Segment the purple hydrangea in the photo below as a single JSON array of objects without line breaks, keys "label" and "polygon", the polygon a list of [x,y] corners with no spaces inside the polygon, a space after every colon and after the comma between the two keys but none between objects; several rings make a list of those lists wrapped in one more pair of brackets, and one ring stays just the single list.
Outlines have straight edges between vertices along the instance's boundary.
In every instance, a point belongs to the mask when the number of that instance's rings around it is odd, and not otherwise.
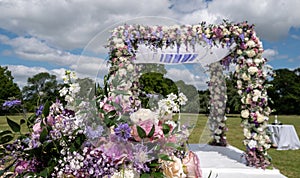
[{"label": "purple hydrangea", "polygon": [[115,135],[122,140],[127,141],[131,136],[131,129],[127,123],[121,123],[119,126],[114,129]]}]

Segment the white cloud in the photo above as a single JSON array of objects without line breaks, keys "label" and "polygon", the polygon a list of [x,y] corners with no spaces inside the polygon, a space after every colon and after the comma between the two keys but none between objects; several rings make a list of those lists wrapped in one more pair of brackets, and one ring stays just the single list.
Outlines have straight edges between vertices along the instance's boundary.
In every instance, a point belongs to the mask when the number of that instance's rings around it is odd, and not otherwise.
[{"label": "white cloud", "polygon": [[266,49],[265,51],[264,49],[263,56],[263,57],[269,60],[274,60],[277,56],[278,58],[278,51],[273,49]]},{"label": "white cloud", "polygon": [[43,62],[46,62],[54,66],[64,66],[65,68],[69,68],[75,71],[82,77],[88,77],[93,78],[97,77],[97,74],[100,73],[102,74],[108,70],[105,64],[105,60],[101,58],[82,55],[76,55],[62,50],[56,49],[47,45],[46,43],[39,40],[35,38],[29,38],[19,37],[11,39],[3,35],[0,35],[0,41],[4,44],[9,45],[13,47],[12,52],[21,58],[27,60]]},{"label": "white cloud", "polygon": [[48,73],[56,75],[58,80],[62,80],[62,75],[60,74],[64,74],[65,69],[62,68],[60,69],[49,70],[45,68],[41,67],[30,67],[22,65],[5,65],[3,66],[7,66],[10,71],[12,72],[12,76],[14,77],[14,82],[18,84],[18,86],[22,88],[23,86],[27,85],[27,79],[39,73],[44,72],[48,72]]},{"label": "white cloud", "polygon": [[294,39],[299,40],[300,40],[300,36],[298,35],[293,34],[293,35],[290,36]]},{"label": "white cloud", "polygon": [[197,89],[201,90],[203,89],[207,89],[207,83],[205,83],[209,80],[208,77],[203,71],[195,73],[192,73],[190,69],[189,71],[188,68],[184,69],[180,68],[168,68],[167,71],[166,77],[172,79],[173,81],[177,81],[181,80],[185,82],[187,84],[194,85]]},{"label": "white cloud", "polygon": [[63,1],[59,0],[45,1],[37,1],[33,0],[21,1],[2,0],[0,4],[0,27],[19,34],[22,35],[28,34],[35,37],[46,40],[49,43],[66,49],[81,48],[87,44],[97,33],[118,22],[127,20],[141,16],[147,16],[158,15],[164,17],[172,17],[173,12],[167,7],[171,4],[166,0],[154,0],[150,1],[146,0],[127,1],[113,0],[108,2],[107,0],[100,0],[96,1],[92,0],[77,0],[67,0]]},{"label": "white cloud", "polygon": [[[64,68],[48,69],[47,69],[43,67],[30,67],[22,65],[4,65],[2,66],[7,66],[10,71],[12,72],[12,76],[14,77],[14,82],[18,84],[18,86],[22,88],[23,87],[28,84],[27,83],[27,78],[32,77],[37,74],[42,72],[46,72],[57,76],[57,78],[58,82],[62,82],[65,72],[68,69]],[[97,72],[93,71],[94,70],[99,70],[97,69],[92,69],[88,67],[90,66],[84,66],[79,69],[79,71],[75,70],[77,77],[82,78],[88,77],[98,82],[103,82],[103,75],[103,71],[99,71],[102,72],[102,74],[101,75],[97,77]],[[102,67],[102,70],[104,70],[104,67]]]},{"label": "white cloud", "polygon": [[[225,2],[222,0],[214,0],[210,2],[189,0],[184,2],[177,0],[154,0],[150,1],[142,0],[129,1],[113,0],[112,1],[100,0],[96,1],[92,0],[68,0],[62,1],[58,0],[46,1],[37,1],[33,0],[21,1],[2,0],[0,4],[0,27],[18,34],[22,36],[27,35],[46,40],[48,44],[65,49],[83,48],[93,37],[106,28],[118,22],[126,23],[125,21],[144,16],[151,16],[172,18],[168,21],[178,20],[184,23],[198,23],[204,21],[211,23],[217,23],[225,18],[236,22],[248,20],[251,23],[256,24],[256,28],[258,32],[264,39],[275,40],[288,34],[290,27],[300,27],[300,1],[288,0],[279,0],[275,2],[271,0],[255,0],[251,1],[245,0],[228,0]],[[140,21],[147,21],[145,18]]]}]

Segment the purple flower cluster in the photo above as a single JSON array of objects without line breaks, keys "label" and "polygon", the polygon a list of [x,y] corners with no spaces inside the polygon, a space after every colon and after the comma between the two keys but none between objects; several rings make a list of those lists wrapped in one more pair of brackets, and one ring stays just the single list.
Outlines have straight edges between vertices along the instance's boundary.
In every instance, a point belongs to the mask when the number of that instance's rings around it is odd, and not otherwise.
[{"label": "purple flower cluster", "polygon": [[18,106],[21,105],[21,101],[19,100],[12,100],[10,101],[5,101],[2,106],[3,106],[4,109],[8,109],[14,106]]},{"label": "purple flower cluster", "polygon": [[37,170],[37,168],[39,164],[35,159],[31,159],[33,160],[19,160],[16,165],[15,169],[15,173],[16,171],[19,175],[20,174],[24,172],[36,172]]}]

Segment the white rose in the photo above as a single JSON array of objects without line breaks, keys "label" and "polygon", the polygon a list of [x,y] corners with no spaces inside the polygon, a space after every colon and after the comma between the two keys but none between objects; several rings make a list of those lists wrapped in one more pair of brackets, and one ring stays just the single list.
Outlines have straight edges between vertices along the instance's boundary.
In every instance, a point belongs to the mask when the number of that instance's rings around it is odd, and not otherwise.
[{"label": "white rose", "polygon": [[221,129],[217,129],[216,128],[215,133],[219,135],[220,133],[221,135],[222,131]]},{"label": "white rose", "polygon": [[248,145],[250,149],[255,148],[256,148],[257,144],[257,141],[253,140],[249,140],[251,141],[248,143]]},{"label": "white rose", "polygon": [[253,40],[249,40],[246,44],[248,47],[252,48],[256,46],[255,42]]},{"label": "white rose", "polygon": [[119,69],[118,74],[119,72],[119,76],[121,76],[121,77],[126,75],[127,73],[126,69],[122,68],[123,69]]},{"label": "white rose", "polygon": [[258,68],[253,66],[252,66],[248,68],[248,72],[252,75],[258,72]]},{"label": "white rose", "polygon": [[241,112],[241,116],[244,118],[248,118],[250,113],[249,114],[249,110],[245,109],[247,110],[242,110]]},{"label": "white rose", "polygon": [[156,122],[156,114],[149,109],[144,109],[142,108],[137,111],[131,114],[130,117],[131,121],[135,124],[136,124],[141,121],[149,120],[149,119],[154,121],[152,122]]},{"label": "white rose", "polygon": [[237,88],[240,89],[242,88],[242,81],[241,80],[237,80]]},{"label": "white rose", "polygon": [[261,96],[261,91],[256,89],[254,90],[253,91],[254,96]]},{"label": "white rose", "polygon": [[242,90],[238,90],[238,94],[241,95],[243,93]]},{"label": "white rose", "polygon": [[134,70],[134,66],[131,64],[130,63],[127,67],[128,72],[129,71],[133,71]]},{"label": "white rose", "polygon": [[255,102],[259,101],[258,100],[258,96],[255,96],[251,99]]},{"label": "white rose", "polygon": [[260,58],[255,58],[254,61],[255,64],[258,65],[264,61]]}]

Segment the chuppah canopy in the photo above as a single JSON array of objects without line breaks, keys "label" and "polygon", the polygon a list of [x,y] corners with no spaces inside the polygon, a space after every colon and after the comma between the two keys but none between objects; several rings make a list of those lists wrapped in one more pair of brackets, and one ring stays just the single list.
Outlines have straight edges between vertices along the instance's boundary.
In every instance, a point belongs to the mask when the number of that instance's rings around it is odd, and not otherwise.
[{"label": "chuppah canopy", "polygon": [[192,49],[188,49],[183,45],[178,48],[172,47],[174,48],[168,47],[158,48],[154,50],[150,48],[144,44],[139,45],[136,54],[136,60],[134,60],[134,63],[149,63],[164,64],[168,64],[172,65],[179,64],[200,63],[202,66],[206,66],[210,64],[221,60],[227,56],[233,51],[236,46],[235,43],[230,46],[226,47],[222,47],[219,45],[211,46],[207,44],[196,44]]}]

